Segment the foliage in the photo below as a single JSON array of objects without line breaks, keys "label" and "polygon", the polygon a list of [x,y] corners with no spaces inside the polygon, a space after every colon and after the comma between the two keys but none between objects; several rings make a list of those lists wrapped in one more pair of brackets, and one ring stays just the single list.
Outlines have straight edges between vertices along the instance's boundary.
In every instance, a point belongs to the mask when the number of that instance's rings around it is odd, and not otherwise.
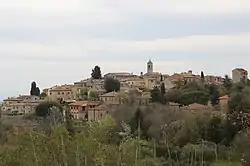
[{"label": "foliage", "polygon": [[45,101],[41,103],[36,107],[36,108],[35,112],[37,116],[44,117],[48,116],[52,113],[53,109],[53,108],[57,108],[60,112],[61,114],[63,110],[62,105],[59,105],[61,104],[53,101]]},{"label": "foliage", "polygon": [[207,92],[203,91],[186,91],[183,93],[182,94],[180,98],[180,104],[187,105],[195,103],[204,104],[202,105],[207,105],[209,100],[209,94]]},{"label": "foliage", "polygon": [[219,104],[219,101],[220,93],[217,86],[213,84],[209,85],[207,85],[207,88],[209,92],[210,96],[211,105],[214,106]]},{"label": "foliage", "polygon": [[90,90],[88,93],[88,99],[98,99],[99,95],[98,97],[98,92],[93,90]]},{"label": "foliage", "polygon": [[91,122],[84,125],[81,130],[72,137],[68,135],[66,129],[62,126],[55,127],[51,135],[44,135],[43,133],[33,132],[22,133],[17,136],[20,138],[12,142],[12,146],[7,146],[1,147],[0,154],[0,165],[4,166],[17,165],[34,165],[45,166],[50,165],[87,166],[106,166],[104,165],[113,166],[121,165],[128,166],[134,165],[141,166],[155,166],[160,164],[159,160],[153,160],[151,161],[148,159],[153,158],[152,147],[148,146],[148,142],[138,139],[139,138],[133,139],[129,138],[125,139],[118,145],[110,143],[110,136],[116,134],[114,131],[115,124],[113,120],[109,118],[107,118],[99,122]]},{"label": "foliage", "polygon": [[228,75],[225,75],[225,77],[223,81],[223,86],[226,90],[226,93],[229,94],[233,85],[231,78],[230,79]]},{"label": "foliage", "polygon": [[168,102],[174,102],[179,103],[183,105],[187,105],[195,103],[204,104],[205,106],[208,102],[210,98],[209,92],[203,83],[197,82],[190,82],[183,85],[181,86],[177,89],[172,89],[166,93],[165,97]]},{"label": "foliage", "polygon": [[107,77],[104,81],[104,87],[107,92],[109,92],[116,91],[116,92],[120,90],[120,82],[117,80],[111,77]]},{"label": "foliage", "polygon": [[204,73],[205,72],[201,71],[201,81],[204,82],[205,82],[205,78]]},{"label": "foliage", "polygon": [[172,89],[168,91],[167,91],[165,95],[165,98],[167,102],[181,103],[180,102],[181,91],[177,89]]},{"label": "foliage", "polygon": [[33,81],[31,84],[31,86],[30,95],[39,96],[40,96],[40,90],[38,86],[37,88],[36,82]]},{"label": "foliage", "polygon": [[164,96],[166,92],[165,85],[164,83],[161,83],[160,90],[163,96]]},{"label": "foliage", "polygon": [[91,77],[94,79],[101,79],[102,78],[101,71],[100,67],[99,66],[95,66],[94,69],[92,69]]},{"label": "foliage", "polygon": [[87,100],[88,98],[88,93],[87,88],[79,88],[76,94],[76,98],[79,100]]},{"label": "foliage", "polygon": [[43,99],[47,97],[47,94],[44,92],[43,91],[40,95],[41,99]]},{"label": "foliage", "polygon": [[165,87],[164,88],[162,85],[161,90],[157,87],[154,87],[151,91],[151,102],[152,102],[156,103],[155,102],[163,104],[165,104],[165,99],[164,95],[165,91],[164,93]]}]

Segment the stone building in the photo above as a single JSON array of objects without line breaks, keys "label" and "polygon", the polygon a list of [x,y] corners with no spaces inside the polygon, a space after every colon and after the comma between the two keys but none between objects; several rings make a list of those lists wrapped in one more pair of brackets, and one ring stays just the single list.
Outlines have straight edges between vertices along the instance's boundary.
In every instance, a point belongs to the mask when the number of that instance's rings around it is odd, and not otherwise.
[{"label": "stone building", "polygon": [[246,70],[242,68],[236,68],[232,70],[232,77],[233,83],[236,83],[242,81],[247,82],[248,76],[248,74],[247,70]]}]

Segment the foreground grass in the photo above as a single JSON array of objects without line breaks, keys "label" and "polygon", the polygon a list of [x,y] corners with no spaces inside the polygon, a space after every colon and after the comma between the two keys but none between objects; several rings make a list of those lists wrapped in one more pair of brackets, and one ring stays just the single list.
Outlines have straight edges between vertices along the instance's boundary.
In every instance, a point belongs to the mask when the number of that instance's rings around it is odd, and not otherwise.
[{"label": "foreground grass", "polygon": [[212,166],[241,166],[243,165],[238,162],[221,161],[218,161],[214,163],[213,162]]}]

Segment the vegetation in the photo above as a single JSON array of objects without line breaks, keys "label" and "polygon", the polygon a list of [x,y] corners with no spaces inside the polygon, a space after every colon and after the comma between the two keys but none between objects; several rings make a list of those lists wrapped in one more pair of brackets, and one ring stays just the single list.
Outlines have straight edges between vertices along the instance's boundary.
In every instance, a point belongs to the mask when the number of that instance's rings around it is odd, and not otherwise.
[{"label": "vegetation", "polygon": [[170,102],[174,102],[179,103],[182,105],[187,105],[191,104],[196,103],[207,105],[209,101],[210,97],[209,91],[208,90],[204,84],[200,82],[190,82],[183,85],[182,85],[177,89],[172,89],[168,91],[165,95],[167,101]]},{"label": "vegetation", "polygon": [[99,66],[95,66],[93,70],[92,69],[91,77],[94,79],[101,79],[102,78],[101,71],[100,67]]},{"label": "vegetation", "polygon": [[[152,104],[144,106],[138,105],[134,102],[128,102],[128,103],[109,110],[110,116],[107,116],[101,120],[93,122],[72,120],[67,103],[46,101],[38,106],[34,115],[22,119],[23,127],[10,125],[5,122],[0,122],[0,166],[18,166],[26,165],[45,166],[49,165],[62,166],[225,166],[250,166],[250,89],[249,85],[241,82],[236,84],[231,83],[230,78],[226,78],[223,85],[207,85],[203,82],[192,82],[181,84],[177,88],[166,91],[162,83],[161,87],[155,87],[151,92]],[[221,91],[230,96],[227,114],[217,110],[211,111],[201,110],[194,112],[183,110],[177,111],[164,103],[168,102],[174,102],[186,105],[193,103],[207,104],[209,101],[214,106],[218,105],[218,100],[221,95]],[[117,91],[120,87],[120,83],[114,83],[117,81],[112,78],[105,79],[106,91]],[[94,90],[86,94],[95,98]],[[115,87],[119,84],[119,88]]]},{"label": "vegetation", "polygon": [[201,81],[204,82],[205,82],[205,78],[204,73],[205,72],[201,71]]},{"label": "vegetation", "polygon": [[160,90],[158,87],[154,87],[151,91],[151,102],[154,102],[164,104],[166,103],[165,96],[164,98],[165,92],[165,88],[164,84],[161,84]]},{"label": "vegetation", "polygon": [[[242,155],[247,153],[247,146],[244,149],[240,148],[248,143],[247,135],[237,135],[230,145],[233,146],[227,146],[224,142],[222,133],[226,133],[228,131],[225,124],[227,120],[222,114],[215,112],[195,113],[175,111],[168,107],[158,104],[146,107],[140,107],[133,105],[121,106],[111,113],[112,117],[108,116],[101,121],[89,122],[84,121],[75,123],[73,121],[52,123],[54,118],[49,121],[45,118],[56,117],[52,113],[46,117],[42,117],[41,121],[35,125],[35,131],[26,129],[26,131],[14,133],[9,129],[6,137],[6,129],[2,123],[1,138],[5,138],[2,142],[3,146],[0,147],[0,165],[6,166],[17,165],[37,165],[41,166],[52,165],[64,165],[73,166],[77,165],[90,166],[115,166],[119,165],[132,166],[180,166],[221,165],[227,163],[239,163]],[[67,123],[71,124],[73,134],[68,130]],[[45,125],[46,124],[50,126],[50,133]],[[245,142],[240,142],[244,139]]]},{"label": "vegetation", "polygon": [[116,92],[120,90],[120,82],[117,80],[111,77],[107,77],[104,81],[104,87],[106,91],[107,92],[111,92],[115,91]]},{"label": "vegetation", "polygon": [[40,96],[40,90],[38,86],[37,88],[36,82],[32,82],[31,85],[30,95],[39,96]]}]

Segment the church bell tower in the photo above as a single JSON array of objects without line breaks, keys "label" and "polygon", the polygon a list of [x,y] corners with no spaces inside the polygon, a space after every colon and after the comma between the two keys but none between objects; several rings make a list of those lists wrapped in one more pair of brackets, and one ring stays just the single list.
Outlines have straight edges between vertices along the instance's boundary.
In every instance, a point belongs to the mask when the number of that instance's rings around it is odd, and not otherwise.
[{"label": "church bell tower", "polygon": [[153,73],[153,63],[150,59],[147,63],[147,73]]}]

